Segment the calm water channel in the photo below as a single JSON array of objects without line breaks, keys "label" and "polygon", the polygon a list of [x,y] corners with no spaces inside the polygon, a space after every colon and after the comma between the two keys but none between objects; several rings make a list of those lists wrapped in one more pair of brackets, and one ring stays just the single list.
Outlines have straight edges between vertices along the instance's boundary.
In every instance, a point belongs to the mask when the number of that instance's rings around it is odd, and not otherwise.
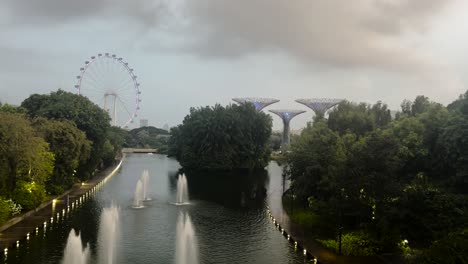
[{"label": "calm water channel", "polygon": [[[112,204],[118,206],[120,211],[120,237],[117,241],[117,263],[174,263],[175,256],[176,223],[180,210],[190,215],[198,245],[199,263],[306,263],[304,256],[295,252],[293,247],[274,227],[267,216],[265,208],[268,201],[277,200],[282,188],[281,168],[272,163],[265,172],[252,175],[187,175],[190,205],[177,206],[173,204],[176,199],[177,173],[179,166],[178,162],[161,155],[132,154],[127,156],[120,171],[92,198],[62,221],[48,226],[46,232],[41,231],[17,249],[11,249],[5,263],[61,263],[67,238],[72,228],[80,231],[83,241],[89,245],[91,250],[91,263],[96,263],[98,248],[98,233],[101,211]],[[144,169],[149,169],[149,191],[150,201],[145,201],[145,208],[137,209],[132,208],[135,186]]]}]

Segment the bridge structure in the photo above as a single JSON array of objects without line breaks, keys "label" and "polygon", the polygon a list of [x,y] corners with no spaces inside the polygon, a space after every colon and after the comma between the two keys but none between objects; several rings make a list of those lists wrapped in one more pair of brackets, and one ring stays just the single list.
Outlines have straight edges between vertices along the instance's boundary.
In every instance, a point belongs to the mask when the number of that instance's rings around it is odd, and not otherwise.
[{"label": "bridge structure", "polygon": [[275,99],[271,98],[250,97],[244,97],[242,98],[233,98],[232,100],[240,104],[243,104],[250,103],[254,105],[256,110],[259,111],[263,110],[266,107],[272,104],[279,102],[280,100]]},{"label": "bridge structure", "polygon": [[341,102],[343,99],[322,98],[310,98],[308,99],[299,99],[295,100],[295,101],[304,105],[308,107],[313,110],[316,116],[324,116],[327,111]]},{"label": "bridge structure", "polygon": [[142,148],[123,148],[122,151],[122,153],[158,153],[159,151],[158,149]]},{"label": "bridge structure", "polygon": [[282,119],[283,123],[283,132],[282,143],[282,147],[287,146],[290,144],[290,121],[296,116],[305,112],[307,111],[302,110],[291,110],[282,109],[278,110],[268,110],[271,112],[277,115]]}]

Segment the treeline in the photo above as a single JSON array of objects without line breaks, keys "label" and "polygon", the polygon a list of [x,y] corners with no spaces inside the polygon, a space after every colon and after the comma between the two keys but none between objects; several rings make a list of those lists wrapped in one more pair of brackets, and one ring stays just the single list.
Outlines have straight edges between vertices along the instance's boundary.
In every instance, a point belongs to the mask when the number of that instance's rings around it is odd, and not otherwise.
[{"label": "treeline", "polygon": [[320,118],[313,121],[292,144],[287,159],[287,173],[292,181],[292,187],[284,198],[301,204],[309,216],[306,221],[309,226],[329,229],[328,237],[321,236],[323,244],[338,250],[338,234],[342,231],[343,253],[350,255],[371,255],[393,252],[401,252],[416,263],[466,263],[468,247],[468,92],[446,107],[420,95],[413,101],[403,101],[400,111],[393,117],[386,105],[379,102],[373,105],[355,103],[344,101],[329,113],[328,119]]},{"label": "treeline", "polygon": [[190,114],[185,117],[182,124],[171,129],[171,136],[169,140],[169,155],[175,157],[185,170],[210,170],[263,169],[268,163],[271,151],[269,144],[269,139],[271,134],[272,120],[270,116],[262,112],[256,111],[253,105],[229,105],[225,107],[218,105],[190,109]]},{"label": "treeline", "polygon": [[85,97],[60,90],[46,95],[34,94],[22,102],[21,106],[16,107],[6,104],[0,106],[0,224],[21,211],[33,209],[43,202],[48,195],[56,195],[71,187],[75,183],[87,180],[93,176],[96,171],[113,163],[124,143],[125,131],[109,125],[110,118],[106,112]]},{"label": "treeline", "polygon": [[131,131],[126,131],[125,138],[124,147],[135,148],[153,148],[158,149],[158,153],[167,154],[168,150],[169,132],[163,129],[158,128],[151,126],[142,127],[130,130]]}]

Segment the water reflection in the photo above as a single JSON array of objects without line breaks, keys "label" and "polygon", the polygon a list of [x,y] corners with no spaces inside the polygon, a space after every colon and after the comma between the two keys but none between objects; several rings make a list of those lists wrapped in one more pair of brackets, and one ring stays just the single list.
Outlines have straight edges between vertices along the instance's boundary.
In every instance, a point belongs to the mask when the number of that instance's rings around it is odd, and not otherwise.
[{"label": "water reflection", "polygon": [[[187,178],[188,188],[191,200],[203,200],[217,203],[230,208],[263,208],[267,192],[266,188],[269,182],[268,172],[265,170],[260,171],[250,172],[184,172]],[[176,191],[178,173],[172,172],[168,174],[171,189]]]}]

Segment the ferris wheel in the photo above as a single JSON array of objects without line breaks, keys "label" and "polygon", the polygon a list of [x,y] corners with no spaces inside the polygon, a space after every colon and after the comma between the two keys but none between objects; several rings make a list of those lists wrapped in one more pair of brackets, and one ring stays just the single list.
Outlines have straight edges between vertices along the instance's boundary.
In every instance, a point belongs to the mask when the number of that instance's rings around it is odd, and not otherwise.
[{"label": "ferris wheel", "polygon": [[134,71],[124,59],[113,54],[105,53],[100,53],[96,56],[92,56],[89,61],[85,61],[84,65],[80,70],[75,87],[78,93],[89,98],[93,102],[101,106],[104,110],[108,112],[112,119],[112,125],[127,128],[135,119],[140,108],[141,97],[140,84]]}]

